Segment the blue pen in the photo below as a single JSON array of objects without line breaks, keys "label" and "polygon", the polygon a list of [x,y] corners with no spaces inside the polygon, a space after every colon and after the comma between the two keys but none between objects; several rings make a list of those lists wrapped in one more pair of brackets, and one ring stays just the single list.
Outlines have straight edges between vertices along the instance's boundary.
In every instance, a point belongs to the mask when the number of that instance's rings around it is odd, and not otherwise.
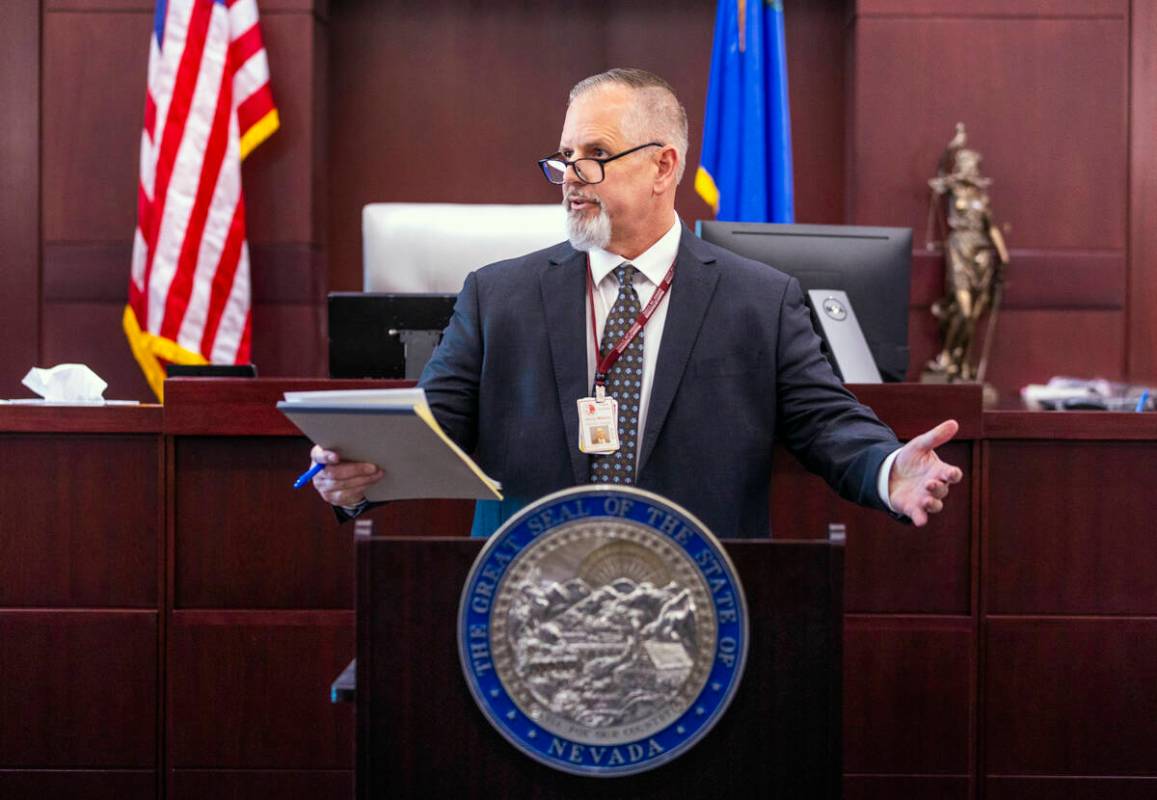
[{"label": "blue pen", "polygon": [[315,462],[308,470],[297,478],[293,484],[293,488],[297,489],[301,488],[312,480],[312,478],[324,469],[326,465],[322,463]]},{"label": "blue pen", "polygon": [[1150,393],[1148,389],[1144,389],[1135,407],[1135,412],[1141,412],[1145,411],[1147,403]]}]

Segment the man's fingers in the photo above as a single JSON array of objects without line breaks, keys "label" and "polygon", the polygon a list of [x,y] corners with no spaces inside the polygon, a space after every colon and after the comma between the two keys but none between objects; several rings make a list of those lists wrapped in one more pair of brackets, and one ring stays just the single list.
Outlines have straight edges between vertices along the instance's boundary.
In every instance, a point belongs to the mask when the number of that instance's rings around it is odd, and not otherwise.
[{"label": "man's fingers", "polygon": [[923,450],[933,450],[951,440],[959,430],[957,421],[949,419],[941,423],[934,428],[914,438],[910,443]]},{"label": "man's fingers", "polygon": [[930,481],[926,486],[926,490],[935,498],[942,500],[947,496],[949,491],[946,483],[939,481]]},{"label": "man's fingers", "polygon": [[340,463],[340,457],[336,452],[325,449],[318,445],[314,445],[310,452],[310,459],[315,463],[320,463],[328,465]]},{"label": "man's fingers", "polygon": [[342,481],[374,474],[380,471],[378,467],[372,464],[359,462],[345,462],[329,465],[317,477],[324,477],[332,481]]},{"label": "man's fingers", "polygon": [[960,468],[952,466],[946,466],[948,467],[944,470],[940,479],[949,484],[953,484],[958,483],[962,480],[963,474]]},{"label": "man's fingers", "polygon": [[326,463],[326,468],[313,477],[313,486],[325,501],[333,505],[342,506],[355,506],[365,498],[365,489],[383,478],[384,472],[375,465],[361,462],[341,462],[339,457],[333,452],[316,447],[311,452],[311,457],[318,463]]},{"label": "man's fingers", "polygon": [[938,513],[943,510],[943,505],[942,501],[933,497],[924,501],[923,508],[927,513],[932,514]]},{"label": "man's fingers", "polygon": [[323,498],[332,505],[352,507],[358,505],[365,497],[364,492],[357,490],[323,493]]},{"label": "man's fingers", "polygon": [[315,478],[315,486],[319,492],[338,492],[357,489],[363,489],[378,482],[383,476],[380,471],[369,475],[344,479],[339,481],[329,480],[317,480],[322,477]]},{"label": "man's fingers", "polygon": [[911,519],[915,527],[922,527],[927,524],[928,517],[924,510],[918,507],[913,509],[910,515]]}]

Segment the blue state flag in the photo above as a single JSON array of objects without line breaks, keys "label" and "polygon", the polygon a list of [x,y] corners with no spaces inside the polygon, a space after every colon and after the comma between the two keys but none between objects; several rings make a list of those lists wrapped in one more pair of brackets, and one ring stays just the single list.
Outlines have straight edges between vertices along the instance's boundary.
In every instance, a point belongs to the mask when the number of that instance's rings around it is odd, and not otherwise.
[{"label": "blue state flag", "polygon": [[783,0],[719,0],[703,135],[701,162],[695,178],[695,190],[714,210],[718,220],[753,222],[794,222],[793,182]]}]

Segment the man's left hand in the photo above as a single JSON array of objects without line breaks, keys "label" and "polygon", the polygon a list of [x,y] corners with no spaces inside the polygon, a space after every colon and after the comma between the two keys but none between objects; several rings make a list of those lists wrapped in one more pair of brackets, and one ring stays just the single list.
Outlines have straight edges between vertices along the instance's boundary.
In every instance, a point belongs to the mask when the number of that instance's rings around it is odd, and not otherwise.
[{"label": "man's left hand", "polygon": [[960,428],[955,420],[947,420],[929,431],[913,439],[902,447],[893,463],[889,480],[889,500],[894,510],[909,517],[917,527],[927,524],[929,515],[941,512],[950,485],[962,480],[962,470],[944,462],[935,454],[935,449],[951,440]]}]

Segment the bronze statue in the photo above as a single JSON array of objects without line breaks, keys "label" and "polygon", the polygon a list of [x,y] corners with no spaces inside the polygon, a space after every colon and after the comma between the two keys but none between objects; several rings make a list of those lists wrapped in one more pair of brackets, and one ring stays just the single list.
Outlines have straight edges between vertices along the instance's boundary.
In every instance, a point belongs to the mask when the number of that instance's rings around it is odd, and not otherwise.
[{"label": "bronze statue", "polygon": [[[946,268],[946,295],[932,306],[932,312],[940,322],[943,344],[941,352],[926,365],[924,380],[934,382],[983,381],[1009,255],[1001,232],[992,219],[987,189],[992,181],[980,174],[980,153],[965,147],[966,135],[963,123],[957,123],[956,133],[940,159],[937,177],[930,180],[929,234],[927,246],[931,249],[936,245],[931,239],[933,218],[944,237],[944,249]],[[973,367],[973,350],[980,319],[990,311],[982,358],[978,366]]]}]

